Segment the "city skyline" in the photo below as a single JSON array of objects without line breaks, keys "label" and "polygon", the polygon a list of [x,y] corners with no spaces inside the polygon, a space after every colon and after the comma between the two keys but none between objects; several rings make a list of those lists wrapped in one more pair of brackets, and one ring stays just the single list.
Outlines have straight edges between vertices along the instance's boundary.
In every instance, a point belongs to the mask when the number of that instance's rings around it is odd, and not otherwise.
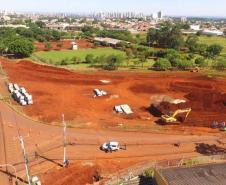
[{"label": "city skyline", "polygon": [[[223,8],[226,6],[226,2],[222,2],[221,0],[199,0],[198,2],[194,0],[190,0],[189,2],[185,2],[181,0],[174,0],[170,1],[164,0],[158,0],[158,2],[151,0],[140,0],[139,4],[134,0],[122,0],[124,1],[116,0],[107,2],[103,0],[79,0],[75,1],[71,0],[57,0],[53,2],[44,0],[38,0],[40,1],[32,0],[13,0],[9,1],[5,1],[1,2],[1,10],[13,11],[36,12],[50,12],[79,13],[105,12],[141,12],[149,15],[158,12],[160,9],[165,15],[174,16],[198,16],[221,17],[226,17],[226,13]],[[221,6],[216,7],[216,4],[221,5]]]}]

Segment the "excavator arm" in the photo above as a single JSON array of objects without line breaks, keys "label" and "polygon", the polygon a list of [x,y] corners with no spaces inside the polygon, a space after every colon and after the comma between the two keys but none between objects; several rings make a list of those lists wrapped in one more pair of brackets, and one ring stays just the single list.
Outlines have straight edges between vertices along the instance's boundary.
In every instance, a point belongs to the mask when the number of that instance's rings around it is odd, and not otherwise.
[{"label": "excavator arm", "polygon": [[177,120],[176,116],[179,114],[186,113],[185,119],[186,121],[186,119],[190,113],[192,109],[191,108],[188,108],[184,109],[179,109],[174,112],[171,116],[169,115],[162,115],[161,119],[163,120],[161,121],[168,123],[172,122],[176,122]]}]

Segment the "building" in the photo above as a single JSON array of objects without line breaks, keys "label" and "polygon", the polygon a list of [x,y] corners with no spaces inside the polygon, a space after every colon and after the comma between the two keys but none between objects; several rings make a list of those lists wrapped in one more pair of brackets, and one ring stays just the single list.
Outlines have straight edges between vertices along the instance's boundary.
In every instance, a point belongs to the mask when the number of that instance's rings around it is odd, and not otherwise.
[{"label": "building", "polygon": [[[98,42],[102,44],[106,44],[105,43],[110,46],[114,47],[119,43],[123,41],[121,40],[110,38],[96,37],[94,38],[94,42]],[[129,42],[125,42],[128,43],[129,45]]]},{"label": "building", "polygon": [[200,30],[200,25],[190,25],[190,29],[194,31],[200,31],[201,29]]},{"label": "building", "polygon": [[187,17],[181,17],[181,22],[183,23],[187,22]]},{"label": "building", "polygon": [[157,14],[158,19],[162,19],[163,17],[162,12],[160,10]]},{"label": "building", "polygon": [[202,34],[207,35],[219,36],[223,36],[224,34],[224,32],[216,29],[204,29],[203,31],[202,29]]},{"label": "building", "polygon": [[78,46],[76,42],[71,42],[72,50],[78,50]]},{"label": "building", "polygon": [[155,175],[155,180],[158,185],[225,185],[226,183],[226,163],[215,163],[217,164],[199,165],[201,166],[189,167],[178,167],[159,170],[156,170]]}]

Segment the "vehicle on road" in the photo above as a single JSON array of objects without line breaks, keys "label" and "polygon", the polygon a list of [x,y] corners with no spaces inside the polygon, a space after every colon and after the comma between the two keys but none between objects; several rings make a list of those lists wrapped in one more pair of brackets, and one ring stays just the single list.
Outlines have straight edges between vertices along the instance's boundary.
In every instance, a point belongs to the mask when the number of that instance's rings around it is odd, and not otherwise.
[{"label": "vehicle on road", "polygon": [[107,154],[107,152],[118,151],[120,148],[119,142],[111,141],[112,142],[107,142],[101,145],[100,149],[103,151],[105,151]]}]

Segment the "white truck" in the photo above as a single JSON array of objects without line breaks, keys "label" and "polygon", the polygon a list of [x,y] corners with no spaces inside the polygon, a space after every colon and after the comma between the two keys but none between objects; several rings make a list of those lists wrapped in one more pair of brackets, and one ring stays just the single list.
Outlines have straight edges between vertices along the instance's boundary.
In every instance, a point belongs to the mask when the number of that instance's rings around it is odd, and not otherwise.
[{"label": "white truck", "polygon": [[38,177],[36,176],[34,176],[34,178],[33,176],[31,180],[32,184],[33,185],[41,185],[41,183]]},{"label": "white truck", "polygon": [[103,151],[107,152],[106,153],[114,151],[116,151],[120,150],[120,147],[119,142],[113,141],[109,141],[111,142],[107,142],[101,145],[100,149]]},{"label": "white truck", "polygon": [[107,94],[107,92],[103,90],[99,89],[95,89],[93,91],[94,93],[94,97],[99,97],[108,95]]}]

